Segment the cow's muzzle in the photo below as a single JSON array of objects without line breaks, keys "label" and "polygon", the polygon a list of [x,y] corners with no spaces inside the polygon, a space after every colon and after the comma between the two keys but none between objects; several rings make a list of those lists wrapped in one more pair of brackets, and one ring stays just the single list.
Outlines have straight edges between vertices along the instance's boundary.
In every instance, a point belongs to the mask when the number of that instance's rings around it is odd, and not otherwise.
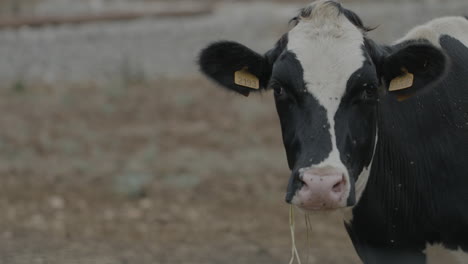
[{"label": "cow's muzzle", "polygon": [[308,168],[299,170],[299,172],[296,177],[291,177],[293,178],[288,187],[288,192],[286,197],[286,201],[304,210],[327,210],[340,208],[346,206],[347,196],[349,193],[349,184],[347,180],[346,175],[342,170],[331,167],[326,167],[322,168]]}]

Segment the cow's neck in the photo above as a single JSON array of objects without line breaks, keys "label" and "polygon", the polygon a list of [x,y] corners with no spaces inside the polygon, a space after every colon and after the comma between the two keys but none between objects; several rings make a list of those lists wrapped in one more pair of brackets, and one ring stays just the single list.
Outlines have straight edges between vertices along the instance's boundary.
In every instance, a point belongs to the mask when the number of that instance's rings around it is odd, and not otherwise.
[{"label": "cow's neck", "polygon": [[370,221],[380,222],[388,232],[384,237],[391,237],[391,241],[397,241],[401,235],[421,232],[413,228],[424,225],[430,213],[434,211],[432,199],[436,199],[437,193],[437,188],[430,188],[436,178],[435,174],[438,167],[447,169],[443,156],[442,141],[450,139],[447,134],[447,130],[439,126],[434,126],[442,117],[424,108],[437,103],[437,98],[432,96],[422,98],[418,97],[402,102],[398,102],[392,98],[388,97],[380,101],[378,111],[378,139],[372,164],[368,182],[361,198],[353,210],[355,220],[358,214],[366,214],[365,218]]}]

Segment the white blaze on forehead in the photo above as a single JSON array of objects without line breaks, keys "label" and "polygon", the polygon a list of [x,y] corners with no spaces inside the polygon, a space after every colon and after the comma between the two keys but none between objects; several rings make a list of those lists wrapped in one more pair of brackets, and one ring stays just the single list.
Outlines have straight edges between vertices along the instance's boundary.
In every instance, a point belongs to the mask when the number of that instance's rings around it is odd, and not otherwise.
[{"label": "white blaze on forehead", "polygon": [[[332,144],[332,150],[324,161],[314,166],[332,166],[347,171],[340,158],[340,154],[336,145],[335,126],[334,118],[346,89],[348,80],[355,71],[362,67],[365,59],[362,48],[364,41],[363,33],[347,19],[344,15],[339,13],[338,7],[322,2],[315,4],[310,17],[300,19],[299,23],[289,32],[287,49],[295,54],[303,69],[307,92],[313,95],[326,110]],[[346,176],[349,183],[349,175]]]}]

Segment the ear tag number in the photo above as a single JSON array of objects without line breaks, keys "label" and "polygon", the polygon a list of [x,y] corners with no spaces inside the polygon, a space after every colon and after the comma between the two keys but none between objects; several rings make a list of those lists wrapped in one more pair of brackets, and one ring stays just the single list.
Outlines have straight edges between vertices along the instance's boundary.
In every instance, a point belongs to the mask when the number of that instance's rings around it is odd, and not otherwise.
[{"label": "ear tag number", "polygon": [[401,90],[409,88],[413,85],[414,80],[414,76],[411,72],[410,74],[406,69],[403,69],[404,74],[400,76],[394,78],[390,83],[389,90],[390,92],[395,91]]},{"label": "ear tag number", "polygon": [[247,67],[246,67],[241,70],[235,72],[234,76],[234,80],[236,84],[242,86],[254,89],[258,89],[260,88],[259,83],[259,78],[247,71]]}]

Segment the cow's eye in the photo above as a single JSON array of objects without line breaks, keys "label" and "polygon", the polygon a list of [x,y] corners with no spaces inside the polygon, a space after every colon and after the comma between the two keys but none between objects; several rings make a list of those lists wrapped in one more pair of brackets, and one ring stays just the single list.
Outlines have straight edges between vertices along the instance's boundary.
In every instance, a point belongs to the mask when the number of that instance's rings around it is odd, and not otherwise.
[{"label": "cow's eye", "polygon": [[372,100],[376,99],[377,93],[377,92],[374,86],[366,86],[364,90],[363,89],[362,98],[364,100]]},{"label": "cow's eye", "polygon": [[276,81],[272,81],[270,85],[270,87],[274,90],[274,94],[275,98],[280,99],[284,99],[286,97],[286,93],[283,87],[280,83]]},{"label": "cow's eye", "polygon": [[284,95],[284,88],[280,86],[278,86],[274,88],[274,92],[275,96],[280,97]]}]

